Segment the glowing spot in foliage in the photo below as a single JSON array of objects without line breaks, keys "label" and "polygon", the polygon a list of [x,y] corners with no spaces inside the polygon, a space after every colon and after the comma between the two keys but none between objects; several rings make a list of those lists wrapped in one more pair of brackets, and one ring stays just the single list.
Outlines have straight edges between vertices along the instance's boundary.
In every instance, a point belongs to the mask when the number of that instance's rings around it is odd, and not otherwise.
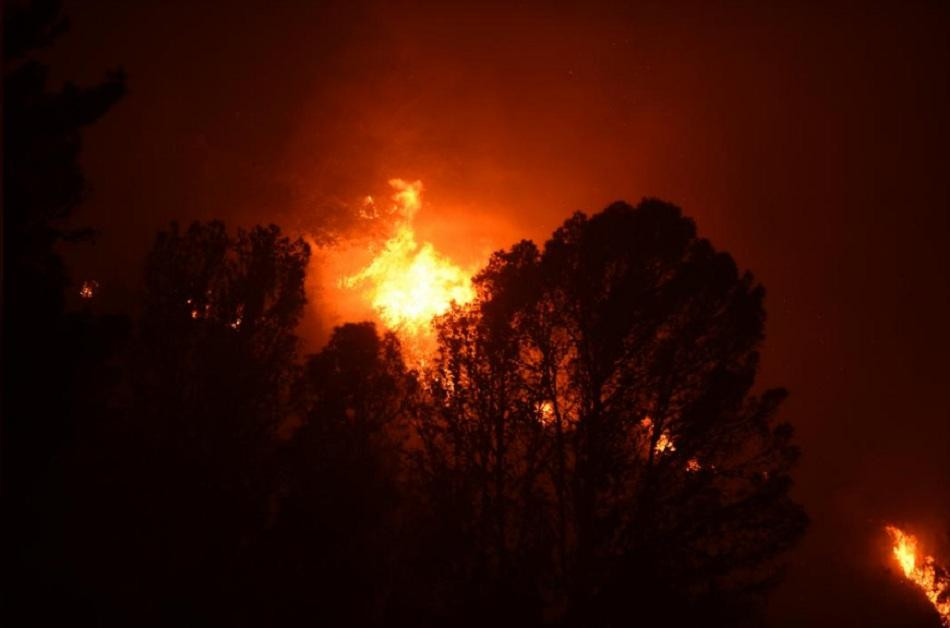
[{"label": "glowing spot in foliage", "polygon": [[668,431],[663,431],[660,435],[656,442],[655,449],[656,453],[673,452],[676,450],[673,440]]},{"label": "glowing spot in foliage", "polygon": [[242,324],[243,318],[244,309],[243,305],[238,305],[237,309],[236,318],[228,325],[234,330],[238,330]]},{"label": "glowing spot in foliage", "polygon": [[79,292],[79,296],[84,299],[92,299],[98,291],[99,283],[94,280],[85,280],[81,285]]},{"label": "glowing spot in foliage", "polygon": [[555,419],[553,402],[549,401],[545,401],[538,403],[536,408],[538,419],[543,425],[550,425]]}]

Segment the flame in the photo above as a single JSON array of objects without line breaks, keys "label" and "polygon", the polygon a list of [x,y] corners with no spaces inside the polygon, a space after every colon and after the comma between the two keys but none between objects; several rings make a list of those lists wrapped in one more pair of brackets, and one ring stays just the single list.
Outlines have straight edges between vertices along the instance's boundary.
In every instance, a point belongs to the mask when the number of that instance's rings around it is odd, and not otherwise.
[{"label": "flame", "polygon": [[[673,438],[668,430],[663,430],[660,434],[654,446],[654,450],[657,455],[665,452],[674,452],[676,449]],[[645,431],[648,436],[652,437],[654,426],[654,422],[651,416],[646,415],[639,422],[640,427]]]},{"label": "flame", "polygon": [[98,281],[92,280],[85,280],[81,285],[79,292],[79,296],[84,299],[92,299],[95,295],[99,287]]},{"label": "flame", "polygon": [[923,555],[919,548],[918,539],[913,535],[905,532],[897,527],[888,525],[885,529],[893,543],[892,552],[905,577],[924,593],[940,617],[944,626],[950,627],[950,576],[947,571],[938,565],[933,557],[928,555]]},{"label": "flame", "polygon": [[656,454],[659,454],[668,451],[670,452],[677,451],[673,440],[668,431],[663,431],[657,440],[655,447]]},{"label": "flame", "polygon": [[[385,326],[397,333],[410,351],[420,357],[434,342],[433,318],[446,312],[452,303],[464,304],[476,297],[469,274],[437,251],[430,242],[417,242],[412,223],[421,206],[422,182],[392,179],[388,182],[394,192],[391,198],[395,204],[392,211],[400,216],[393,233],[369,264],[354,274],[341,278],[340,287],[352,289],[366,285],[365,295]],[[360,214],[365,218],[378,216],[375,200],[370,196],[366,196]]]},{"label": "flame", "polygon": [[538,419],[542,425],[549,425],[555,420],[554,411],[554,407],[552,401],[543,401],[538,403],[536,408]]}]

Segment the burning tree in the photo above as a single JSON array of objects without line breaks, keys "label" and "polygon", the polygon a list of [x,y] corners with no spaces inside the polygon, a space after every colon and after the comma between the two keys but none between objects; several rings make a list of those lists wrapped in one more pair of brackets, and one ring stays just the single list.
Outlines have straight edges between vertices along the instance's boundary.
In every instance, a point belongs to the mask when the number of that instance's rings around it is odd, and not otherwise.
[{"label": "burning tree", "polygon": [[[491,600],[517,600],[526,616],[543,612],[587,624],[608,624],[631,613],[668,624],[719,621],[736,625],[739,611],[777,580],[777,557],[802,534],[806,519],[800,507],[789,499],[790,471],[797,456],[789,426],[774,419],[785,392],[779,389],[752,394],[764,324],[763,290],[748,273],[740,274],[731,258],[697,236],[694,223],[669,204],[649,199],[634,207],[618,202],[592,218],[578,213],[559,228],[541,251],[528,241],[496,254],[474,281],[479,297],[469,305],[455,307],[439,321],[439,348],[429,383],[435,400],[433,414],[421,421],[419,469],[441,521],[454,530],[466,552],[451,555],[464,581],[491,583]],[[490,613],[491,604],[482,599],[476,605]]]},{"label": "burning tree", "polygon": [[918,538],[895,526],[888,525],[885,529],[892,542],[892,553],[906,579],[923,593],[941,619],[943,625],[950,627],[950,571],[938,564],[933,556],[926,555],[920,550]]}]

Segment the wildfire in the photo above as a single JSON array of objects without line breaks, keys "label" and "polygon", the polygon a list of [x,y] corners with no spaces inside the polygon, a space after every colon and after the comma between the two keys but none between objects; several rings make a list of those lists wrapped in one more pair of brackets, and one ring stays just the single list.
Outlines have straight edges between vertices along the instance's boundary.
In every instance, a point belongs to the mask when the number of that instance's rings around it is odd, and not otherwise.
[{"label": "wildfire", "polygon": [[895,559],[900,566],[905,577],[924,593],[940,617],[944,626],[950,627],[950,575],[947,570],[938,565],[933,557],[920,552],[918,539],[913,535],[905,532],[894,526],[886,526],[885,529],[893,542],[892,551]]},{"label": "wildfire", "polygon": [[98,282],[94,280],[85,280],[81,285],[79,292],[79,296],[84,299],[92,299],[98,290],[99,286]]},{"label": "wildfire", "polygon": [[536,407],[538,419],[541,423],[541,424],[546,426],[551,424],[555,419],[553,402],[549,401],[544,401],[539,403],[538,403]]},{"label": "wildfire", "polygon": [[655,450],[657,454],[677,451],[673,441],[673,440],[668,431],[663,431],[658,438],[655,446]]},{"label": "wildfire", "polygon": [[[394,203],[391,213],[400,216],[393,233],[370,263],[361,270],[340,280],[340,287],[351,289],[366,286],[366,296],[382,322],[400,336],[402,341],[419,355],[424,346],[431,342],[433,318],[447,311],[452,303],[465,304],[475,297],[470,273],[463,270],[437,251],[430,242],[417,242],[412,222],[421,207],[422,181],[409,182],[401,179],[390,179],[389,184],[394,191],[391,197]],[[378,216],[373,197],[366,196],[360,215],[368,220]]]}]

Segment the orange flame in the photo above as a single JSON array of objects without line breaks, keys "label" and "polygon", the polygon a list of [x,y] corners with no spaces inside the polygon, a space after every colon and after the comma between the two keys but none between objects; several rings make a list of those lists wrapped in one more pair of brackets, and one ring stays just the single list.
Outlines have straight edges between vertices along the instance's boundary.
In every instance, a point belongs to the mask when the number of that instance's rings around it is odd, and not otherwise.
[{"label": "orange flame", "polygon": [[657,454],[676,451],[676,448],[673,439],[668,431],[663,431],[658,438],[655,446],[655,450]]},{"label": "orange flame", "polygon": [[896,527],[888,525],[885,529],[893,543],[892,550],[894,558],[900,566],[905,577],[924,593],[940,617],[944,626],[950,627],[950,576],[945,569],[940,567],[932,556],[924,555],[920,552],[918,539],[914,535],[907,533]]},{"label": "orange flame", "polygon": [[98,282],[94,280],[85,280],[81,285],[79,292],[79,296],[84,299],[92,299],[98,290],[99,286]]},{"label": "orange flame", "polygon": [[[394,191],[391,198],[395,203],[393,213],[398,212],[401,218],[392,234],[369,264],[354,274],[341,278],[340,287],[352,289],[366,285],[365,295],[381,320],[390,329],[395,331],[409,351],[421,359],[434,342],[433,318],[446,312],[452,303],[465,304],[475,297],[470,273],[463,270],[437,251],[430,242],[418,243],[412,224],[415,215],[421,207],[422,182],[418,181],[411,182],[400,179],[390,179],[389,184]],[[373,197],[366,196],[361,214],[365,219],[377,216]]]},{"label": "orange flame", "polygon": [[547,426],[554,422],[555,419],[553,402],[545,400],[537,404],[536,407],[538,419],[542,425]]}]

